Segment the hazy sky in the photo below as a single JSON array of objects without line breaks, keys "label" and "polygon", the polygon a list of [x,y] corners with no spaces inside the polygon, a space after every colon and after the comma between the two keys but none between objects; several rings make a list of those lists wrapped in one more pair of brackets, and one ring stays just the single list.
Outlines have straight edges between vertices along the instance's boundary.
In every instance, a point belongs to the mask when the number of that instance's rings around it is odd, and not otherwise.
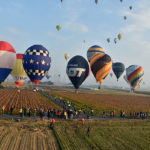
[{"label": "hazy sky", "polygon": [[[99,45],[104,48],[104,51],[115,61],[123,62],[126,68],[130,65],[134,64],[137,65],[141,65],[145,71],[144,80],[147,85],[142,85],[148,88],[150,83],[150,71],[149,67],[150,49],[150,0],[123,0],[122,4],[119,0],[99,0],[99,2],[96,6],[95,0],[66,0],[62,3],[58,0],[1,0],[0,11],[0,16],[1,20],[0,27],[0,40],[7,41],[16,49],[17,53],[24,53],[27,48],[34,44],[41,44],[47,48],[51,54],[52,64],[50,71],[52,75],[52,81],[61,82],[70,82],[66,75],[66,67],[67,63],[64,57],[64,53],[69,53],[71,57],[78,55],[82,55],[87,59],[86,55],[88,48],[94,45]],[[115,76],[112,77],[108,76],[103,83],[105,85],[122,85],[128,86],[121,76],[119,83],[117,83]],[[93,74],[85,80],[85,84],[96,84]],[[123,36],[122,40],[115,44],[114,44],[113,40],[120,32]],[[57,23],[61,25],[62,29],[58,32],[56,28]],[[111,40],[110,44],[105,40],[109,37]],[[128,9],[130,5],[134,8],[132,10]],[[126,14],[127,20],[122,19]],[[59,79],[58,74],[62,74]],[[84,39],[86,43],[82,43]]]}]

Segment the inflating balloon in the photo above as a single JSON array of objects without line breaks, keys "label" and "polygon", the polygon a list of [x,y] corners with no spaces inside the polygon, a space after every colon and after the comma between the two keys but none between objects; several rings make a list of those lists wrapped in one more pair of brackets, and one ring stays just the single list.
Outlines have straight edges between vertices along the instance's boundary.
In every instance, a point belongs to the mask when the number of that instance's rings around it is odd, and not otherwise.
[{"label": "inflating balloon", "polygon": [[31,81],[35,83],[37,85],[40,81],[47,73],[50,68],[51,62],[51,58],[47,49],[41,45],[34,45],[30,47],[29,47],[26,51],[23,57],[23,66],[27,74]]},{"label": "inflating balloon", "polygon": [[109,73],[112,67],[112,61],[110,56],[106,54],[101,53],[97,53],[99,54],[96,54],[91,58],[90,65],[92,72],[96,79],[96,81],[100,82],[99,83],[99,85],[101,85],[103,81]]},{"label": "inflating balloon", "polygon": [[85,59],[84,57],[77,55],[78,56],[74,56],[68,63],[67,67],[66,72],[69,78],[76,89],[78,89],[83,82],[87,77],[89,73],[89,67],[88,63]]},{"label": "inflating balloon", "polygon": [[24,70],[22,62],[23,58],[23,54],[17,54],[16,57],[16,62],[14,67],[11,73],[11,74],[13,78],[17,88],[19,88],[24,82],[27,77],[27,75],[25,71]]},{"label": "inflating balloon", "polygon": [[8,43],[4,41],[0,41],[0,83],[4,81],[8,76],[12,70],[15,64],[16,60],[16,52],[14,48]]},{"label": "inflating balloon", "polygon": [[136,89],[143,78],[144,74],[144,71],[142,67],[137,65],[133,65],[129,66],[126,70],[126,74],[128,81],[133,89]]},{"label": "inflating balloon", "polygon": [[117,62],[112,64],[112,69],[117,79],[117,82],[118,80],[123,73],[125,69],[125,68],[124,64],[120,62]]},{"label": "inflating balloon", "polygon": [[93,45],[95,46],[90,47],[87,52],[87,58],[90,63],[90,59],[92,58],[92,56],[98,53],[104,53],[104,52],[103,48],[97,45]]}]

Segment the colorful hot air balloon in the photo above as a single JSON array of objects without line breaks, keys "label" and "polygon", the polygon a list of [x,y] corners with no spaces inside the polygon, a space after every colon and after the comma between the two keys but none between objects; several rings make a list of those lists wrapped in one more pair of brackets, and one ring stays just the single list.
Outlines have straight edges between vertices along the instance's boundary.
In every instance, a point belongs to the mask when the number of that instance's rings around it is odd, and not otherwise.
[{"label": "colorful hot air balloon", "polygon": [[57,25],[56,28],[58,31],[61,30],[61,25]]},{"label": "colorful hot air balloon", "polygon": [[103,48],[97,45],[93,45],[95,46],[90,47],[87,52],[87,56],[89,63],[90,61],[90,60],[94,54],[95,55],[97,53],[104,53],[104,52]]},{"label": "colorful hot air balloon", "polygon": [[121,40],[122,38],[122,34],[118,34],[118,39]]},{"label": "colorful hot air balloon", "polygon": [[98,0],[95,0],[95,3],[98,4]]},{"label": "colorful hot air balloon", "polygon": [[30,47],[29,47],[26,51],[23,57],[23,66],[27,74],[31,81],[35,83],[37,85],[40,81],[47,73],[50,68],[51,62],[51,58],[47,49],[41,45],[34,45]]},{"label": "colorful hot air balloon", "polygon": [[74,56],[71,60],[69,60],[67,67],[66,72],[69,78],[76,89],[78,89],[83,82],[87,77],[89,73],[89,67],[88,63],[85,59],[84,57],[77,55],[78,56]]},{"label": "colorful hot air balloon", "polygon": [[101,85],[103,81],[109,73],[112,67],[112,61],[110,56],[106,54],[101,53],[97,53],[99,54],[96,54],[91,58],[90,65],[92,72],[96,79],[96,81],[99,81],[99,85]]},{"label": "colorful hot air balloon", "polygon": [[0,41],[0,83],[4,81],[8,76],[12,70],[15,64],[16,60],[16,52],[14,48],[7,42],[3,41]]},{"label": "colorful hot air balloon", "polygon": [[66,52],[65,56],[66,62],[69,58],[71,56],[67,53]]},{"label": "colorful hot air balloon", "polygon": [[144,74],[144,71],[142,67],[137,65],[133,65],[129,66],[126,70],[126,74],[128,81],[133,89],[134,91],[136,89],[143,78]]},{"label": "colorful hot air balloon", "polygon": [[23,54],[17,54],[16,57],[16,62],[14,67],[11,73],[12,76],[15,82],[17,88],[19,88],[24,82],[24,81],[27,77],[27,75],[25,71],[24,70],[22,62],[23,56]]},{"label": "colorful hot air balloon", "polygon": [[112,64],[112,69],[117,79],[117,82],[118,80],[123,73],[125,69],[125,68],[124,64],[120,62],[117,62]]}]

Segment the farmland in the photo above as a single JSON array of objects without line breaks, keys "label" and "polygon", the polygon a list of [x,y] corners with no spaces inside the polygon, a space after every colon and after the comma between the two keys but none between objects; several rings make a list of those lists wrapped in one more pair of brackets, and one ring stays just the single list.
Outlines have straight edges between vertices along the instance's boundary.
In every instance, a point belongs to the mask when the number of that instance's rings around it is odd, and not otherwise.
[{"label": "farmland", "polygon": [[41,107],[45,109],[45,110],[50,109],[61,109],[61,108],[46,98],[40,95],[39,93],[31,91],[32,90],[21,90],[19,93],[17,90],[13,89],[0,89],[0,108],[2,109],[3,106],[5,106],[6,110],[8,106],[10,108],[12,105],[14,108],[14,109],[18,111],[21,108],[27,107],[25,108],[31,107],[29,108],[34,109],[36,108],[37,110]]},{"label": "farmland", "polygon": [[118,115],[120,111],[120,110],[124,110],[129,116],[130,111],[133,112],[133,111],[140,112],[150,112],[150,97],[149,95],[139,94],[129,93],[125,92],[121,92],[108,90],[92,91],[84,90],[80,90],[78,94],[76,94],[73,90],[67,89],[62,89],[58,90],[52,89],[50,93],[54,95],[54,96],[61,97],[68,100],[73,102],[76,106],[81,107],[85,105],[98,111],[101,115],[104,110],[105,110],[108,112],[114,110]]},{"label": "farmland", "polygon": [[50,130],[49,130],[47,121],[34,120],[29,119],[27,120],[23,120],[19,122],[17,122],[13,120],[0,120],[0,150],[7,150],[5,149],[12,150],[49,150],[47,149],[54,150],[58,150],[59,148],[56,139],[55,139],[52,131]]}]

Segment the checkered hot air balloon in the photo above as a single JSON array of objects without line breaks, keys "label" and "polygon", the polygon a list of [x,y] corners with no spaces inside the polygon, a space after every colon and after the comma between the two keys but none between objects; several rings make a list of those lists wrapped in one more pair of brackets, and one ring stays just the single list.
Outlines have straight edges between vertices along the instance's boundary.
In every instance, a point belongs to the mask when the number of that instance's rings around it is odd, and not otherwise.
[{"label": "checkered hot air balloon", "polygon": [[16,52],[14,48],[8,43],[4,41],[0,41],[0,83],[4,81],[8,76],[12,70],[15,64],[16,58]]},{"label": "checkered hot air balloon", "polygon": [[140,83],[143,78],[144,74],[144,71],[142,67],[137,65],[133,65],[129,66],[126,70],[126,75],[127,79],[131,86],[134,90],[138,87]]},{"label": "checkered hot air balloon", "polygon": [[16,57],[16,62],[14,67],[11,73],[11,74],[13,78],[17,88],[19,88],[24,82],[27,77],[27,75],[25,71],[24,70],[22,62],[23,58],[23,54],[17,54]]},{"label": "checkered hot air balloon", "polygon": [[98,53],[96,54],[91,58],[90,62],[90,66],[93,74],[96,79],[97,82],[98,80],[100,87],[103,81],[109,73],[111,71],[112,65],[112,60],[110,56],[106,54],[102,53]]},{"label": "checkered hot air balloon", "polygon": [[25,71],[32,82],[33,82],[37,85],[44,76],[46,75],[50,68],[51,62],[51,58],[49,53],[47,49],[41,45],[34,45],[30,47],[26,50],[26,51],[23,58],[23,66],[25,70]]}]

